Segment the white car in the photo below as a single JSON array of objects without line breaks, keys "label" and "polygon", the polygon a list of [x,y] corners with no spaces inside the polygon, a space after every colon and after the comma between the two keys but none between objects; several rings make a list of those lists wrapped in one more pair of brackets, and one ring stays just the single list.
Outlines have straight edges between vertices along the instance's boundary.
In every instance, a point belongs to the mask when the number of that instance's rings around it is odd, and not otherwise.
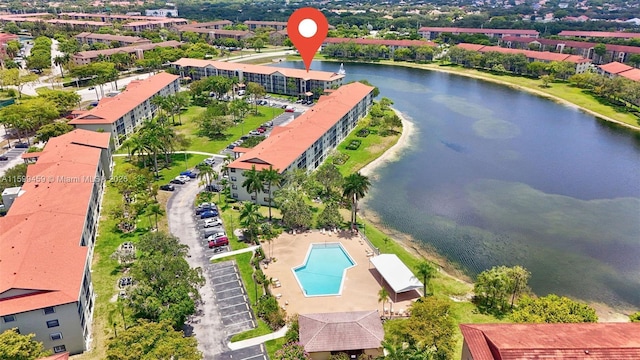
[{"label": "white car", "polygon": [[221,226],[223,225],[222,221],[218,218],[209,218],[204,220],[204,228],[214,227]]},{"label": "white car", "polygon": [[184,175],[179,175],[179,176],[175,178],[183,181],[186,182],[187,182],[191,180],[192,179],[188,176]]},{"label": "white car", "polygon": [[206,240],[207,241],[215,240],[216,239],[221,237],[225,237],[227,236],[225,232],[219,232],[217,233],[216,233],[207,237]]},{"label": "white car", "polygon": [[249,135],[256,136],[257,136],[261,135],[259,131],[255,130],[253,130],[249,132]]}]

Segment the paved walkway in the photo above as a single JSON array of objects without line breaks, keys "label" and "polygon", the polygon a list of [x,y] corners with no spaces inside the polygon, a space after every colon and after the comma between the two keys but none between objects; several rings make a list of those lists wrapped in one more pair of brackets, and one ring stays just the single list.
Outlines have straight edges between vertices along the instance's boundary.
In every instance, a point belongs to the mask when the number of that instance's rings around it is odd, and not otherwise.
[{"label": "paved walkway", "polygon": [[275,332],[265,335],[236,342],[230,342],[226,345],[232,350],[235,350],[257,345],[263,343],[267,341],[284,337],[288,329],[288,326],[284,326],[284,327]]},{"label": "paved walkway", "polygon": [[[205,152],[193,151],[176,151],[173,153],[182,153],[195,154],[209,156],[213,156],[223,158],[225,157],[223,155]],[[129,155],[127,154],[114,154],[111,156],[116,157],[125,157]]]},{"label": "paved walkway", "polygon": [[256,250],[256,249],[260,247],[260,245],[255,245],[257,246],[253,246],[229,252],[222,253],[214,255],[209,259],[211,260],[215,260],[239,254],[248,252],[252,252]]}]

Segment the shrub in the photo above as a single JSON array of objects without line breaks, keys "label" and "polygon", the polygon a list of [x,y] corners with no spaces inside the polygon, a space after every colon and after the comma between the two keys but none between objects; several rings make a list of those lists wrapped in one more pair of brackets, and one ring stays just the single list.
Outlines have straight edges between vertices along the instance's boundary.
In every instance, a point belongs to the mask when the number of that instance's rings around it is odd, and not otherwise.
[{"label": "shrub", "polygon": [[337,152],[333,159],[333,164],[336,165],[342,165],[346,163],[350,156],[347,154]]},{"label": "shrub", "polygon": [[356,150],[359,148],[361,144],[361,140],[353,139],[355,140],[351,140],[349,144],[346,148],[348,150]]},{"label": "shrub", "polygon": [[299,340],[299,329],[298,314],[294,314],[291,319],[290,322],[289,327],[285,335],[285,340],[287,343],[298,342]]},{"label": "shrub", "polygon": [[362,129],[357,132],[356,136],[361,137],[365,137],[369,135],[370,133],[371,132],[367,129]]},{"label": "shrub", "polygon": [[256,311],[257,315],[263,319],[269,326],[274,331],[280,328],[285,325],[285,315],[284,311],[280,308],[277,301],[275,297],[266,295],[260,298],[256,307]]},{"label": "shrub", "polygon": [[12,98],[16,98],[17,96],[17,91],[14,89],[7,89],[6,91],[8,96]]}]

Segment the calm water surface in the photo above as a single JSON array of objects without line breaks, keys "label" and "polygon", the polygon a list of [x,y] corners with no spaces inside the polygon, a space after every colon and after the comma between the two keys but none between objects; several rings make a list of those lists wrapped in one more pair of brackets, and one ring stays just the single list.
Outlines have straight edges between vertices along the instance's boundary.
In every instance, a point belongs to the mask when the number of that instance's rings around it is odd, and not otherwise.
[{"label": "calm water surface", "polygon": [[[611,305],[640,305],[640,134],[596,119],[573,108],[506,87],[454,75],[388,66],[345,64],[348,81],[366,79],[380,88],[382,96],[392,99],[395,107],[416,123],[417,133],[411,139],[411,145],[397,161],[378,169],[372,178],[372,187],[363,209],[376,213],[384,225],[407,234],[433,248],[472,275],[492,266],[521,264],[533,272],[530,284],[537,294],[557,293],[591,301],[602,301]],[[337,71],[340,64],[314,61],[312,70]],[[302,62],[280,64],[280,66],[303,68]]]}]

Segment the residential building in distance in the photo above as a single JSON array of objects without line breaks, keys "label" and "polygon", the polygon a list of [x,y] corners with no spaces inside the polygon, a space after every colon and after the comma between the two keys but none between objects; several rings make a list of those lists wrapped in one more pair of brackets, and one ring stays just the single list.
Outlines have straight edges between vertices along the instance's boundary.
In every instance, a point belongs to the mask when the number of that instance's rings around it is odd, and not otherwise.
[{"label": "residential building in distance", "polygon": [[17,35],[8,33],[0,33],[0,54],[6,54],[6,47],[8,42],[14,40],[19,40],[19,38]]},{"label": "residential building in distance", "polygon": [[527,324],[503,324],[461,324],[460,327],[464,340],[461,360],[493,360],[516,359],[523,360],[546,359],[551,360],[558,359],[635,360],[640,358],[640,323],[585,323]]},{"label": "residential building in distance", "polygon": [[[49,20],[44,20],[44,22],[48,24],[61,26],[70,27],[77,30],[90,31],[96,31],[102,28],[107,27],[112,27],[113,25],[112,23],[96,21],[75,20],[59,19],[51,19]],[[33,21],[32,19],[27,22]]]},{"label": "residential building in distance", "polygon": [[14,22],[19,25],[28,22],[34,23],[39,22],[43,22],[55,25],[68,26],[75,29],[88,30],[97,30],[103,27],[112,27],[114,23],[122,23],[124,29],[131,30],[137,32],[150,29],[173,28],[180,25],[184,25],[189,22],[185,19],[170,17],[139,16],[133,15],[111,14],[71,13],[61,13],[57,14],[45,13],[37,13],[35,14],[18,14],[0,15],[0,22]]},{"label": "residential building in distance", "polygon": [[[320,97],[317,104],[285,126],[275,126],[268,137],[253,149],[237,148],[233,151],[240,155],[228,165],[232,197],[241,201],[250,201],[255,200],[255,194],[247,192],[242,185],[245,179],[244,172],[254,167],[258,171],[272,167],[281,174],[297,169],[311,171],[317,168],[337,146],[355,127],[358,121],[367,114],[373,102],[373,87],[357,82],[342,86],[328,95]],[[268,193],[258,192],[258,203],[265,205],[269,203]]]},{"label": "residential building in distance", "polygon": [[95,43],[101,43],[109,45],[116,42],[122,47],[136,45],[151,44],[151,40],[139,37],[105,34],[94,33],[88,32],[83,32],[75,36],[79,43],[91,45]]},{"label": "residential building in distance", "polygon": [[220,30],[212,29],[192,29],[188,31],[200,33],[205,33],[209,35],[209,40],[224,39],[228,38],[233,39],[238,41],[247,39],[251,38],[255,35],[252,31],[236,30],[230,30],[218,29]]},{"label": "residential building in distance", "polygon": [[531,44],[540,48],[538,50],[578,55],[591,60],[597,63],[611,59],[611,61],[627,62],[632,54],[640,54],[640,47],[634,46],[619,45],[613,44],[604,44],[606,48],[606,54],[601,57],[595,53],[595,47],[598,43],[561,39],[544,39],[505,37],[500,40],[501,45],[511,48],[517,48],[530,49]]},{"label": "residential building in distance", "polygon": [[85,65],[97,61],[101,56],[108,57],[117,53],[125,53],[134,54],[139,59],[144,58],[144,52],[147,51],[162,47],[173,47],[173,48],[181,46],[184,43],[174,40],[156,43],[150,43],[137,45],[110,49],[85,51],[79,52],[72,56],[72,60],[75,65]]},{"label": "residential building in distance", "polygon": [[344,76],[340,74],[320,71],[307,71],[300,69],[277,68],[269,66],[196,59],[182,58],[171,64],[184,77],[190,77],[195,80],[211,76],[236,77],[242,83],[254,82],[263,86],[267,92],[295,96],[311,93],[307,96],[313,96],[314,89],[330,89],[342,85]]},{"label": "residential building in distance", "polygon": [[382,344],[384,337],[384,331],[378,310],[362,311],[327,313],[299,314],[299,331],[300,343],[313,360],[325,360],[330,358],[333,353],[346,353],[352,360],[363,354],[375,358],[383,355]]},{"label": "residential building in distance", "polygon": [[277,31],[286,29],[287,25],[287,22],[269,21],[255,21],[247,20],[249,21],[244,21],[244,24],[248,26],[249,30],[254,31],[257,29],[262,28],[271,28]]},{"label": "residential building in distance", "polygon": [[564,30],[557,34],[561,37],[591,38],[614,38],[628,40],[636,38],[640,38],[640,33],[624,32],[617,32],[595,31],[580,31]]},{"label": "residential building in distance", "polygon": [[187,29],[211,29],[220,30],[224,29],[224,27],[233,25],[233,22],[226,20],[218,20],[220,21],[215,21],[199,23],[191,23],[184,25],[178,26],[177,28],[180,32],[185,31],[190,31]]},{"label": "residential building in distance", "polygon": [[620,76],[631,80],[640,82],[640,69],[636,68],[617,62],[613,62],[598,66],[598,72],[603,75],[613,78],[617,76]]},{"label": "residential building in distance", "polygon": [[177,93],[179,89],[179,76],[162,72],[143,80],[132,81],[121,94],[114,97],[106,97],[101,99],[96,107],[80,114],[68,123],[76,128],[94,131],[102,131],[111,135],[113,147],[117,148],[128,137],[136,131],[143,121],[153,118],[158,107],[151,103],[151,99],[156,96],[167,96]]},{"label": "residential building in distance", "polygon": [[158,17],[178,17],[178,10],[176,9],[149,9],[145,10],[145,16]]},{"label": "residential building in distance", "polygon": [[524,54],[528,62],[538,61],[547,63],[555,61],[562,62],[569,62],[575,64],[575,73],[582,73],[588,70],[591,64],[591,60],[575,55],[563,54],[541,51],[528,50],[505,48],[498,46],[488,46],[476,44],[462,43],[455,46],[470,51],[475,51],[483,53],[492,52],[497,52],[505,54]]},{"label": "residential building in distance", "polygon": [[443,33],[450,33],[454,35],[467,34],[483,34],[491,38],[496,37],[501,38],[506,36],[521,37],[528,37],[535,38],[539,37],[539,32],[535,30],[511,29],[492,29],[484,28],[480,29],[474,28],[439,27],[421,27],[418,32],[421,36],[428,40],[433,40]]},{"label": "residential building in distance", "polygon": [[382,57],[387,58],[393,58],[393,54],[397,49],[404,48],[419,47],[423,46],[438,47],[436,43],[430,41],[416,40],[388,40],[380,39],[358,38],[326,38],[322,46],[325,46],[329,44],[350,43],[361,45],[372,45],[385,46],[389,51]]},{"label": "residential building in distance", "polygon": [[12,200],[6,216],[0,219],[0,318],[0,332],[14,328],[23,334],[35,334],[34,340],[43,343],[45,348],[57,353],[79,354],[88,349],[91,341],[91,326],[95,297],[91,276],[92,256],[96,237],[101,201],[106,180],[111,177],[112,161],[108,135],[79,129],[49,140],[41,152],[33,155],[37,157],[35,164],[28,165],[25,184],[20,188],[19,195]]}]

